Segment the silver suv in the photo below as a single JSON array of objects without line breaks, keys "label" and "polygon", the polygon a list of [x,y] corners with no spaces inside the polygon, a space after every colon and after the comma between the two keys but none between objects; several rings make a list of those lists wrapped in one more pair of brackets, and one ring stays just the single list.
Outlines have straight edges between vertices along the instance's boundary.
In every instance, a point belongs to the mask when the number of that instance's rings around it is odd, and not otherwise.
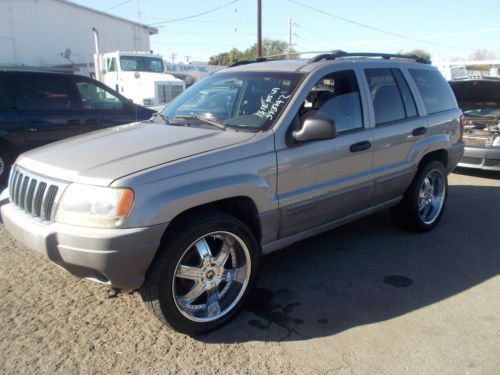
[{"label": "silver suv", "polygon": [[260,256],[390,206],[396,223],[415,231],[429,231],[439,222],[447,199],[447,176],[463,155],[463,118],[449,85],[435,68],[400,55],[349,54],[340,52],[320,55],[310,60],[282,61],[258,61],[224,69],[195,84],[149,121],[119,126],[66,140],[20,155],[12,170],[7,191],[8,201],[1,210],[6,229],[17,239],[77,276],[125,289],[139,289],[146,306],[166,325],[191,335],[217,328],[236,314],[256,281]]}]

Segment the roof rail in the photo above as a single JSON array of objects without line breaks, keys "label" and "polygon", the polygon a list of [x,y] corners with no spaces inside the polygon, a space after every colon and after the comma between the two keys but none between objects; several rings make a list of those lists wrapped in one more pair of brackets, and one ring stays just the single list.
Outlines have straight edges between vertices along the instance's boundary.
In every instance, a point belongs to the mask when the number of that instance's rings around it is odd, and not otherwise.
[{"label": "roof rail", "polygon": [[228,66],[229,68],[253,63],[264,62],[270,60],[266,57],[260,57],[253,60],[243,60],[237,61]]},{"label": "roof rail", "polygon": [[398,54],[378,53],[356,52],[347,52],[340,50],[335,50],[330,52],[317,55],[309,60],[308,63],[312,63],[321,61],[326,60],[333,60],[346,57],[364,57],[381,58],[386,60],[395,59],[413,60],[414,62],[429,64],[430,61],[421,57],[415,55],[409,54]]}]

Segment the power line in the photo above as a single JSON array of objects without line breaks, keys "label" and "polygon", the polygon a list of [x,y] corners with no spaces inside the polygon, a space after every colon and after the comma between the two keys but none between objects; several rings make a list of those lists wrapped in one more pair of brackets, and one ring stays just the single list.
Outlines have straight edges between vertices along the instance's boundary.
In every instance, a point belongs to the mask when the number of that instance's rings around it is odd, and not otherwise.
[{"label": "power line", "polygon": [[450,46],[432,42],[424,40],[401,34],[382,29],[369,25],[352,20],[344,17],[333,14],[299,2],[295,0],[289,0],[290,2],[303,7],[331,17],[354,25],[382,33],[400,38],[416,41],[424,43],[438,46],[448,48],[472,51],[473,49],[464,48],[455,46]]},{"label": "power line", "polygon": [[189,16],[176,19],[174,19],[166,21],[158,22],[150,24],[152,26],[165,24],[182,21],[187,20],[207,14],[211,13],[240,1],[241,0],[233,0],[229,2],[212,9],[199,13]]},{"label": "power line", "polygon": [[107,9],[104,10],[107,12],[111,10],[115,9],[132,1],[133,0],[127,0],[125,1],[124,1],[118,4]]}]

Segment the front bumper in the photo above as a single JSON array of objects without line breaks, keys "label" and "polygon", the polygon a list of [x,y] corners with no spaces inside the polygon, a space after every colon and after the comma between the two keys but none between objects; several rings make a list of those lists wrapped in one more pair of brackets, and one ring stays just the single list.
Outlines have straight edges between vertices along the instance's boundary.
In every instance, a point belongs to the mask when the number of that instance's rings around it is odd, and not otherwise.
[{"label": "front bumper", "polygon": [[112,229],[88,228],[56,223],[46,225],[34,220],[13,205],[9,203],[1,206],[1,215],[6,228],[13,237],[26,246],[44,255],[50,260],[76,276],[107,284],[114,287],[125,289],[138,289],[144,281],[145,275],[156,253],[167,224],[158,225],[144,228]]},{"label": "front bumper", "polygon": [[475,147],[467,147],[466,145],[463,158],[460,161],[458,165],[460,167],[471,168],[475,168],[485,170],[500,171],[500,147],[479,148]]}]

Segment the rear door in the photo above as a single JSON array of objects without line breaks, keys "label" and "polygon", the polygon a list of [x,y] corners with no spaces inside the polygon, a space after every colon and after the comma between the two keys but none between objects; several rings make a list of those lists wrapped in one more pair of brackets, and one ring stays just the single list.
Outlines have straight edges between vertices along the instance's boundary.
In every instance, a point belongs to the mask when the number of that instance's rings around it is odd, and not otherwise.
[{"label": "rear door", "polygon": [[372,170],[373,155],[371,146],[373,130],[365,126],[362,99],[358,83],[359,79],[355,69],[336,70],[330,67],[330,71],[318,79],[310,89],[296,117],[295,126],[299,128],[308,117],[326,117],[335,122],[340,135],[333,139],[307,142],[302,144],[290,144],[287,148],[277,149],[278,175],[278,192],[281,220],[280,237],[284,237],[329,223],[368,208],[371,201],[373,189]]},{"label": "rear door", "polygon": [[22,147],[24,143],[24,136],[22,128],[19,127],[18,118],[18,113],[14,96],[10,80],[6,75],[4,76],[0,74],[0,147],[4,148],[9,147],[8,153],[12,157],[16,156],[18,147]]},{"label": "rear door", "polygon": [[25,135],[25,149],[30,149],[83,133],[80,118],[79,101],[71,83],[71,75],[18,73],[15,77],[16,102],[19,115],[19,123]]},{"label": "rear door", "polygon": [[410,90],[406,79],[400,69],[396,67],[385,67],[383,68],[367,68],[363,70],[371,100],[371,106],[373,110],[374,134],[374,187],[373,206],[401,196],[411,182],[415,172],[411,153],[416,142],[423,139],[428,131],[425,117],[419,117],[415,100]]}]

